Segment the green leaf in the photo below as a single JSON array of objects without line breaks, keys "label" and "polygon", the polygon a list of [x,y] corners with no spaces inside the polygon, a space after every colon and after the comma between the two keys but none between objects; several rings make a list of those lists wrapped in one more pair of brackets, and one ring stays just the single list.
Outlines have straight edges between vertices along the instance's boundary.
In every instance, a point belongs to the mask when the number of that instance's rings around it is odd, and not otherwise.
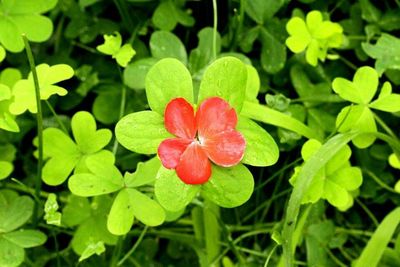
[{"label": "green leaf", "polygon": [[286,40],[286,44],[291,51],[295,53],[299,53],[305,50],[310,42],[311,42],[311,38],[312,38],[307,28],[307,26],[304,20],[298,17],[294,17],[290,19],[286,25],[286,29],[287,31],[290,35]]},{"label": "green leaf", "polygon": [[96,130],[96,124],[95,120],[92,115],[88,112],[84,111],[80,111],[75,114],[72,118],[71,123],[72,131],[76,142],[80,151],[85,154],[91,154],[97,152],[106,146],[110,142],[112,135],[111,131],[108,129],[104,129]]},{"label": "green leaf", "polygon": [[155,157],[145,162],[139,162],[137,166],[137,168],[135,172],[131,174],[127,172],[124,176],[124,182],[126,187],[138,187],[144,185],[149,184],[154,182],[159,169],[161,166],[161,162],[158,157]]},{"label": "green leaf", "polygon": [[[337,117],[336,122],[336,126],[340,132],[346,132],[352,130],[357,130],[361,132],[368,133],[372,133],[377,131],[377,127],[374,118],[373,114],[369,108],[365,106],[357,105],[355,106],[350,106],[343,108]],[[359,148],[365,148],[371,145],[375,141],[376,137],[371,134],[364,134],[357,137],[353,140],[353,144]]]},{"label": "green leaf", "polygon": [[0,45],[0,62],[1,62],[5,59],[6,55],[6,52],[3,46]]},{"label": "green leaf", "polygon": [[96,49],[101,52],[105,54],[113,56],[117,54],[120,49],[122,44],[122,40],[121,36],[119,32],[115,32],[114,35],[103,35],[104,40],[104,44],[100,45],[97,46]]},{"label": "green leaf", "polygon": [[5,68],[0,74],[0,83],[1,83],[8,86],[10,88],[12,88],[16,82],[20,80],[22,77],[21,73],[18,69],[14,68]]},{"label": "green leaf", "polygon": [[120,113],[119,108],[120,110],[121,98],[121,93],[117,91],[118,92],[107,92],[99,94],[94,101],[92,108],[92,114],[95,116],[96,120],[104,124],[112,124],[116,123],[119,119]]},{"label": "green leaf", "polygon": [[[191,50],[189,58],[189,68],[192,73],[197,73],[205,67],[206,67],[208,63],[212,60],[213,54],[213,39],[214,33],[213,28],[207,27],[200,30],[197,35],[199,40],[197,48]],[[216,53],[219,54],[221,49],[221,37],[217,31],[216,40]]]},{"label": "green leaf", "polygon": [[57,225],[57,226],[61,225],[61,214],[62,213],[58,212],[59,206],[56,199],[56,195],[54,193],[50,193],[45,203],[44,211],[45,213],[44,219],[45,219],[47,224]]},{"label": "green leaf", "polygon": [[366,54],[376,60],[375,64],[375,68],[380,76],[386,69],[395,69],[400,70],[400,39],[386,33],[383,33],[378,40],[375,45],[367,43],[362,43],[362,47]]},{"label": "green leaf", "polygon": [[90,157],[86,159],[86,164],[91,173],[81,173],[75,174],[70,177],[68,184],[69,188],[73,194],[80,196],[94,196],[98,195],[107,194],[120,190],[124,185],[122,176],[118,169],[114,165],[110,164],[106,164],[92,157]]},{"label": "green leaf", "polygon": [[132,205],[130,201],[130,197],[129,193],[127,189],[124,189],[120,191],[115,199],[110,211],[107,222],[107,228],[112,234],[117,235],[124,235],[129,232],[132,226],[134,219],[134,211]]},{"label": "green leaf", "polygon": [[166,215],[163,208],[157,202],[146,195],[142,193],[135,189],[127,188],[127,191],[129,195],[129,199],[134,216],[140,221],[146,225],[151,226],[156,226],[160,225],[164,222]]},{"label": "green leaf", "polygon": [[112,56],[112,57],[116,59],[117,63],[121,66],[125,68],[134,56],[136,55],[136,51],[133,49],[131,44],[124,44],[116,54]]},{"label": "green leaf", "polygon": [[206,70],[203,76],[200,86],[198,101],[200,103],[207,98],[217,96],[223,98],[228,101],[231,106],[239,113],[241,111],[243,103],[245,99],[247,78],[247,71],[246,67],[239,59],[232,57],[223,57],[213,62]]},{"label": "green leaf", "polygon": [[105,252],[106,249],[103,242],[101,241],[97,241],[99,242],[88,244],[84,251],[82,253],[79,259],[79,263],[80,262],[90,257],[95,254],[98,255],[100,255]]},{"label": "green leaf", "polygon": [[272,35],[268,29],[262,27],[261,34],[262,45],[261,58],[261,64],[264,70],[268,73],[273,74],[278,72],[284,67],[286,59],[286,47]]},{"label": "green leaf", "polygon": [[16,231],[8,233],[2,235],[3,238],[23,248],[30,248],[43,245],[46,242],[47,238],[45,234],[39,231],[35,230],[18,230],[20,231]]},{"label": "green leaf", "polygon": [[385,249],[388,245],[397,227],[400,222],[400,208],[396,208],[389,213],[383,220],[379,225],[363,250],[360,256],[356,261],[354,265],[356,267],[361,267],[368,266],[373,267],[378,266],[380,260],[383,254]]},{"label": "green leaf", "polygon": [[159,145],[163,140],[172,136],[172,135],[167,132],[164,126],[163,118],[157,113],[153,111],[143,111],[130,114],[124,117],[117,123],[115,131],[116,137],[120,144],[126,148],[137,153],[146,154],[152,154],[156,153]]},{"label": "green leaf", "polygon": [[0,43],[8,50],[12,52],[22,52],[24,45],[21,35],[25,33],[29,41],[42,42],[47,40],[50,36],[53,30],[52,21],[48,18],[41,15],[40,14],[52,9],[57,4],[57,0],[33,0],[28,3],[10,0],[4,0],[0,8],[0,13],[4,15],[0,17]]},{"label": "green leaf", "polygon": [[238,124],[236,128],[244,137],[246,141],[246,147],[244,156],[242,162],[254,166],[268,166],[272,165],[276,163],[279,157],[279,148],[274,140],[264,129],[254,122],[244,117],[239,117]]},{"label": "green leaf", "polygon": [[153,24],[158,28],[168,31],[172,31],[176,26],[178,22],[183,25],[188,27],[192,26],[195,22],[194,18],[189,15],[189,13],[181,9],[174,1],[168,0],[166,1],[162,1],[156,9],[153,14],[152,19]]},{"label": "green leaf", "polygon": [[395,153],[394,153],[390,155],[388,160],[391,167],[392,166],[394,168],[400,169],[400,161],[398,157],[397,157]]},{"label": "green leaf", "polygon": [[5,161],[0,161],[0,180],[7,178],[12,172],[14,168],[13,164],[9,162]]},{"label": "green leaf", "polygon": [[[12,103],[12,96],[10,88],[6,85],[4,84],[0,84],[0,129],[3,129],[8,131],[17,132],[19,131],[19,127],[16,122],[15,123],[14,117],[9,111],[10,104]],[[2,74],[5,72],[3,70]]]},{"label": "green leaf", "polygon": [[285,1],[283,0],[255,0],[251,1],[245,2],[245,10],[248,15],[256,22],[259,24],[264,24],[265,20],[272,18],[277,11],[284,5]]},{"label": "green leaf", "polygon": [[368,0],[360,0],[360,5],[362,14],[362,18],[368,22],[373,23],[378,23],[381,17],[381,11],[377,8]]},{"label": "green leaf", "polygon": [[250,65],[246,65],[247,71],[247,76],[246,91],[245,96],[246,94],[246,99],[247,101],[258,102],[257,98],[260,88],[260,78],[257,71],[254,67]]},{"label": "green leaf", "polygon": [[15,198],[8,203],[0,204],[0,233],[5,233],[10,232],[18,228],[27,222],[32,215],[34,203],[32,199],[26,196],[22,196]]},{"label": "green leaf", "polygon": [[240,164],[233,167],[225,168],[214,165],[212,167],[212,174],[208,182],[202,185],[202,193],[204,197],[222,207],[231,208],[239,206],[245,203],[250,197],[253,192],[254,186],[254,181],[251,173],[244,165]]},{"label": "green leaf", "polygon": [[158,60],[154,58],[143,58],[145,59],[140,59],[128,65],[124,70],[123,74],[124,84],[125,84],[130,88],[137,90],[144,89],[145,87],[145,79],[149,70]]},{"label": "green leaf", "polygon": [[[62,96],[66,95],[68,91],[61,87],[53,84],[69,79],[74,76],[74,71],[69,65],[61,64],[50,66],[46,64],[41,64],[35,67],[36,69],[39,81],[40,94],[42,100],[46,100],[55,94]],[[10,106],[10,113],[17,115],[24,113],[27,109],[32,113],[37,113],[37,110],[34,83],[32,73],[30,73],[27,79],[22,79],[15,84],[12,89],[12,93],[14,96],[14,102]]]},{"label": "green leaf", "polygon": [[167,58],[161,60],[150,69],[146,77],[146,94],[150,108],[161,115],[164,115],[164,110],[167,104],[174,98],[182,97],[186,99],[189,103],[193,103],[193,88],[191,75],[184,65],[179,60],[171,58]]},{"label": "green leaf", "polygon": [[349,101],[359,104],[367,104],[371,101],[377,90],[378,85],[379,81],[378,78],[378,74],[372,67],[365,66],[358,69],[355,74],[352,82],[342,78],[335,78],[332,84],[333,90],[343,98]]},{"label": "green leaf", "polygon": [[72,194],[68,195],[68,199],[67,203],[62,212],[62,221],[63,225],[65,225],[69,227],[72,227],[81,224],[91,216],[91,207],[89,202],[87,198],[79,197]]},{"label": "green leaf", "polygon": [[156,31],[151,35],[150,42],[150,48],[152,56],[159,59],[168,58],[175,58],[179,60],[186,65],[187,63],[187,55],[185,47],[178,37],[172,33],[167,31]]},{"label": "green leaf", "polygon": [[23,263],[25,255],[25,253],[24,249],[0,236],[0,266],[5,267],[16,267]]},{"label": "green leaf", "polygon": [[400,94],[392,94],[392,87],[390,83],[389,82],[385,82],[382,88],[380,95],[379,95],[378,99],[369,104],[369,107],[383,111],[390,112],[396,112],[400,111]]},{"label": "green leaf", "polygon": [[161,166],[158,172],[154,188],[156,197],[158,201],[166,210],[171,211],[178,211],[184,209],[192,200],[200,190],[200,186],[186,184],[180,180],[175,171],[176,170],[169,170]]}]

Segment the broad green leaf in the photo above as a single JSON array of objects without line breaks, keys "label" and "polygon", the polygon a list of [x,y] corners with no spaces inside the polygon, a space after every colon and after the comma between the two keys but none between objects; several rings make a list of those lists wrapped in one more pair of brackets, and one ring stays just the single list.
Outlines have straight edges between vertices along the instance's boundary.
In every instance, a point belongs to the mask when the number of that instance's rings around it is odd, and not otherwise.
[{"label": "broad green leaf", "polygon": [[134,218],[134,211],[132,205],[130,201],[130,195],[127,188],[120,191],[115,199],[109,214],[107,222],[107,227],[110,232],[115,235],[124,235],[129,232],[133,224]]},{"label": "broad green leaf", "polygon": [[198,103],[200,103],[207,98],[216,96],[224,99],[238,112],[240,112],[245,99],[247,78],[247,71],[246,67],[239,59],[232,57],[223,57],[213,62],[206,70],[201,81],[198,99]]},{"label": "broad green leaf", "polygon": [[98,195],[107,194],[120,190],[124,186],[123,182],[123,178],[121,174],[118,169],[114,165],[108,164],[104,164],[104,162],[98,161],[94,158],[87,158],[86,164],[91,173],[81,173],[75,174],[70,177],[68,184],[69,188],[73,194],[80,196],[94,196]]},{"label": "broad green leaf", "polygon": [[56,196],[54,193],[50,193],[45,203],[44,211],[45,213],[44,219],[45,219],[47,224],[57,225],[57,226],[61,225],[61,214],[62,213],[58,212],[59,206],[57,202]]},{"label": "broad green leaf", "polygon": [[52,9],[57,4],[57,0],[32,0],[27,2],[23,1],[4,0],[0,8],[0,13],[4,15],[0,19],[0,41],[6,49],[12,52],[22,52],[24,45],[21,35],[25,34],[30,41],[39,42],[46,41],[50,36],[53,30],[53,25],[50,19],[39,14]]},{"label": "broad green leaf", "polygon": [[264,70],[268,73],[273,74],[278,72],[284,67],[286,59],[286,47],[271,34],[270,31],[265,28],[262,28],[261,33],[262,46],[261,57],[261,64]]},{"label": "broad green leaf", "polygon": [[[197,35],[199,40],[197,48],[191,50],[189,58],[189,68],[192,73],[197,73],[203,69],[212,60],[213,54],[213,40],[214,32],[211,27],[207,27],[200,30]],[[219,54],[221,49],[221,37],[217,31],[216,40],[216,53]]]},{"label": "broad green leaf", "polygon": [[168,58],[175,58],[179,60],[186,65],[187,63],[187,55],[185,47],[178,37],[172,33],[167,31],[156,31],[151,35],[150,42],[150,48],[152,56],[159,59]]},{"label": "broad green leaf", "polygon": [[200,190],[200,186],[194,185],[190,185],[183,183],[177,175],[175,170],[169,170],[161,166],[158,172],[154,188],[156,197],[158,201],[166,210],[171,211],[178,211],[184,209],[192,200]]},{"label": "broad green leaf", "polygon": [[388,160],[390,165],[394,168],[400,169],[400,159],[396,156],[397,155],[393,153],[393,154],[390,155]]},{"label": "broad green leaf", "polygon": [[26,196],[21,196],[12,200],[11,202],[4,205],[0,205],[0,233],[5,233],[10,232],[18,228],[27,222],[31,216],[33,211],[33,207],[34,203],[32,199]]},{"label": "broad green leaf", "polygon": [[246,143],[246,147],[244,156],[242,161],[243,163],[255,166],[269,166],[274,164],[277,162],[279,155],[279,149],[276,143],[272,137],[261,127],[254,122],[244,117],[239,117],[239,121],[236,129],[244,136]]},{"label": "broad green leaf", "polygon": [[390,112],[396,112],[400,111],[400,94],[392,94],[392,87],[390,83],[386,81],[382,87],[381,92],[377,100],[376,100],[369,104],[369,107],[383,111]]},{"label": "broad green leaf", "polygon": [[112,135],[111,131],[107,129],[103,129],[97,130],[95,120],[92,115],[88,112],[84,111],[80,111],[75,114],[72,118],[71,123],[72,131],[76,142],[81,152],[85,154],[91,154],[96,152],[100,150],[106,146],[110,142]]},{"label": "broad green leaf", "polygon": [[156,153],[159,145],[163,140],[173,136],[167,132],[164,126],[163,117],[153,111],[143,111],[130,114],[124,117],[117,123],[115,131],[116,137],[120,144],[126,148],[137,153],[148,154],[152,154]]},{"label": "broad green leaf", "polygon": [[38,246],[43,245],[46,241],[47,238],[45,234],[39,231],[35,230],[18,230],[20,231],[16,231],[8,233],[2,235],[3,238],[23,248],[29,248]]},{"label": "broad green leaf", "polygon": [[99,45],[95,48],[99,51],[105,54],[113,56],[117,54],[119,51],[121,47],[122,43],[122,38],[119,32],[116,32],[112,35],[103,35],[104,40],[104,44]]},{"label": "broad green leaf", "polygon": [[[337,117],[336,121],[336,125],[340,133],[352,130],[357,130],[361,132],[368,133],[372,133],[377,131],[377,127],[374,118],[373,114],[369,108],[365,106],[358,105],[354,106],[350,106],[343,108]],[[365,148],[371,145],[376,139],[374,135],[368,134],[362,134],[353,140],[354,145],[360,148]]]},{"label": "broad green leaf", "polygon": [[265,20],[272,18],[277,11],[284,5],[285,1],[283,0],[255,0],[251,1],[245,2],[245,10],[248,15],[256,22],[259,24],[264,24]]},{"label": "broad green leaf", "polygon": [[307,28],[305,21],[298,17],[294,17],[290,19],[286,25],[286,29],[287,31],[290,35],[286,40],[286,44],[291,51],[295,53],[299,53],[305,50],[310,42],[311,42],[311,38],[312,38]]},{"label": "broad green leaf", "polygon": [[23,263],[25,255],[25,252],[23,248],[7,240],[1,236],[0,237],[0,266],[5,267],[16,267]]},{"label": "broad green leaf", "polygon": [[108,92],[106,93],[102,93],[97,96],[93,103],[92,109],[92,113],[96,119],[98,121],[102,123],[107,125],[116,123],[118,120],[120,115],[120,111],[119,111],[121,103],[121,92]]},{"label": "broad green leaf", "polygon": [[151,226],[156,226],[161,225],[164,221],[166,215],[163,208],[157,202],[146,195],[142,193],[135,189],[127,188],[127,191],[129,195],[129,199],[134,216],[140,221],[146,225]]},{"label": "broad green leaf", "polygon": [[62,223],[69,227],[72,227],[80,224],[89,218],[90,218],[91,214],[91,207],[89,202],[87,198],[79,197],[72,194],[71,193],[68,197],[68,201],[66,205],[62,211]]},{"label": "broad green leaf", "polygon": [[106,249],[103,242],[101,241],[97,241],[99,242],[88,244],[84,251],[83,250],[81,257],[80,255],[79,262],[80,262],[90,257],[95,254],[98,255],[100,255],[105,252]]},{"label": "broad green leaf", "polygon": [[257,71],[254,67],[250,65],[246,65],[247,71],[246,95],[246,99],[247,101],[258,102],[257,98],[260,88],[260,78]]},{"label": "broad green leaf", "polygon": [[362,43],[362,47],[366,54],[372,58],[376,59],[375,68],[380,76],[386,69],[400,69],[400,39],[386,33],[383,33],[374,46],[368,43]]},{"label": "broad green leaf", "polygon": [[21,73],[18,69],[14,68],[5,68],[0,74],[0,83],[6,85],[10,88],[12,88],[16,82],[20,80],[22,77]]},{"label": "broad green leaf", "polygon": [[137,90],[144,89],[145,87],[145,79],[147,74],[149,70],[158,60],[154,58],[143,58],[145,59],[140,59],[130,64],[125,68],[123,73],[124,83],[130,88]]},{"label": "broad green leaf", "polygon": [[189,13],[181,9],[177,4],[177,2],[170,0],[166,1],[162,1],[156,9],[153,14],[152,19],[153,24],[158,28],[168,31],[172,31],[176,27],[177,23],[190,27],[195,23],[194,17],[191,17]]},{"label": "broad green leaf", "polygon": [[5,161],[0,161],[0,180],[7,178],[12,172],[14,168],[12,163]]},{"label": "broad green leaf", "polygon": [[225,168],[214,165],[212,167],[212,173],[209,181],[202,185],[202,195],[206,198],[217,204],[219,206],[227,208],[231,208],[239,206],[245,203],[250,197],[253,192],[254,186],[254,181],[251,173],[244,165],[240,164],[233,167]]},{"label": "broad green leaf", "polygon": [[[45,101],[55,94],[62,96],[66,95],[68,91],[61,87],[53,84],[69,79],[74,75],[74,71],[69,65],[61,64],[50,66],[46,64],[41,64],[36,67],[39,82],[40,94],[40,98]],[[27,109],[32,113],[37,113],[37,110],[34,83],[32,73],[30,73],[27,79],[22,79],[15,84],[12,89],[12,93],[14,96],[14,102],[10,106],[10,113],[17,115],[24,113]]]},{"label": "broad green leaf", "polygon": [[377,8],[368,0],[360,0],[360,5],[362,14],[362,18],[368,22],[373,23],[378,23],[381,17],[381,11]]},{"label": "broad green leaf", "polygon": [[396,208],[389,213],[383,220],[379,225],[363,250],[359,258],[355,262],[354,267],[362,267],[367,266],[374,267],[378,266],[380,260],[383,254],[385,249],[388,245],[397,227],[400,222],[400,208]]},{"label": "broad green leaf", "polygon": [[45,164],[43,168],[42,178],[45,183],[49,185],[55,186],[63,183],[68,177],[79,162],[79,155],[74,156],[72,155],[66,154],[60,158],[56,156],[49,159]]},{"label": "broad green leaf", "polygon": [[[12,96],[10,88],[6,85],[0,83],[0,129],[3,129],[8,131],[17,132],[19,131],[19,127],[16,122],[15,123],[14,117],[9,111],[10,104],[12,103]],[[5,72],[3,70],[2,74]]]},{"label": "broad green leaf", "polygon": [[1,62],[5,59],[6,55],[6,52],[3,46],[0,45],[0,62]]},{"label": "broad green leaf", "polygon": [[125,68],[131,60],[136,54],[136,51],[133,49],[131,44],[124,44],[115,55],[111,56],[116,60],[119,65]]},{"label": "broad green leaf", "polygon": [[133,173],[126,173],[124,176],[124,182],[126,187],[137,187],[155,182],[156,176],[161,165],[161,160],[157,157],[155,157],[145,162],[140,162],[138,163],[136,171]]},{"label": "broad green leaf", "polygon": [[167,58],[161,60],[150,69],[146,77],[146,94],[150,108],[161,115],[164,115],[164,110],[167,104],[174,98],[182,97],[186,99],[189,103],[193,103],[193,88],[191,75],[184,65],[179,60],[171,58]]}]

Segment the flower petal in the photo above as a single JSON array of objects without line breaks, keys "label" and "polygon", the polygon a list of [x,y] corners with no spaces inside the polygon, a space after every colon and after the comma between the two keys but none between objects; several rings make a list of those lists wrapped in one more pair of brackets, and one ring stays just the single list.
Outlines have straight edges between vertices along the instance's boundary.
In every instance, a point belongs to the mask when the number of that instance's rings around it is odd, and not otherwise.
[{"label": "flower petal", "polygon": [[161,160],[162,164],[165,168],[172,169],[176,168],[179,162],[181,156],[188,146],[192,141],[192,140],[185,139],[179,138],[170,138],[165,140],[159,145],[158,150],[158,154]]},{"label": "flower petal", "polygon": [[227,167],[233,166],[239,163],[242,159],[244,155],[246,144],[245,140],[241,133],[235,130],[229,130],[231,131],[226,131],[205,139],[203,146],[210,159],[216,164],[220,166]]},{"label": "flower petal", "polygon": [[194,110],[190,103],[189,103],[183,98],[176,98],[171,100],[166,107],[165,112],[165,116],[164,120],[166,129],[171,133],[178,137],[192,139],[195,137],[196,131],[195,118],[194,114]]},{"label": "flower petal", "polygon": [[202,102],[197,112],[196,117],[196,121],[200,138],[206,138],[210,136],[213,136],[221,132],[234,129],[237,123],[237,116],[236,112],[226,101],[221,98],[217,97],[212,97]]},{"label": "flower petal", "polygon": [[184,183],[189,184],[202,184],[208,181],[208,180],[211,175],[211,163],[208,159],[206,154],[200,144],[195,143],[190,144],[182,155],[179,163],[177,167],[176,166],[176,171],[178,176]]}]

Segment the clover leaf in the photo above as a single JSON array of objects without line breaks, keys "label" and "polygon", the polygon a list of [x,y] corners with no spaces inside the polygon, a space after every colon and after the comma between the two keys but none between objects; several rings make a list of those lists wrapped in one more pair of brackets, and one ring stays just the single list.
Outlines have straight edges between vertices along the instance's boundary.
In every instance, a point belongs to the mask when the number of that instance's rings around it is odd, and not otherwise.
[{"label": "clover leaf", "polygon": [[151,226],[157,226],[163,223],[165,219],[165,212],[159,204],[148,196],[136,188],[155,181],[156,171],[160,165],[159,160],[156,158],[140,164],[134,174],[127,174],[124,179],[118,168],[111,163],[101,162],[94,158],[89,158],[85,161],[90,172],[74,174],[69,180],[68,186],[73,194],[80,196],[94,196],[106,194],[119,191],[112,205],[110,212],[108,216],[107,227],[110,232],[116,235],[124,235],[130,230],[134,222],[135,217],[144,224]]},{"label": "clover leaf", "polygon": [[57,202],[56,196],[54,193],[50,193],[45,203],[44,211],[45,213],[44,219],[45,219],[47,224],[57,225],[57,226],[61,225],[61,213],[58,211],[59,207],[58,203]]},{"label": "clover leaf", "polygon": [[9,111],[10,106],[12,102],[12,96],[10,88],[6,85],[2,84],[0,84],[0,129],[3,129],[8,131],[17,132],[19,131],[19,127],[14,118],[14,117]]},{"label": "clover leaf", "polygon": [[391,167],[392,166],[393,168],[400,169],[400,161],[398,157],[397,157],[395,153],[394,153],[390,155],[388,160]]},{"label": "clover leaf", "polygon": [[7,145],[0,145],[0,180],[7,178],[12,172],[14,169],[12,162],[15,158],[15,156],[16,150],[14,146],[10,144],[5,144]]},{"label": "clover leaf", "polygon": [[[66,95],[68,91],[61,87],[53,84],[69,79],[74,76],[74,71],[69,65],[61,64],[50,66],[46,64],[41,64],[36,67],[39,83],[41,100],[46,100],[55,94],[62,96]],[[12,89],[12,93],[14,97],[14,102],[12,102],[9,109],[12,114],[17,115],[21,114],[28,110],[32,113],[37,113],[37,107],[36,103],[34,82],[32,73],[30,73],[27,79],[23,79],[15,83]]]},{"label": "clover leaf", "polygon": [[[315,203],[322,198],[327,200],[332,205],[343,211],[352,206],[353,202],[353,197],[352,192],[358,189],[362,183],[362,175],[361,170],[357,167],[352,167],[350,164],[349,159],[351,155],[351,150],[349,146],[346,146],[338,152],[312,179],[311,185],[307,192],[306,192],[302,203]],[[301,152],[304,161],[307,161],[322,145],[320,142],[314,139],[309,139],[303,146]],[[294,174],[289,180],[291,184],[295,186],[297,175],[301,167],[297,167]]]},{"label": "clover leaf", "polygon": [[53,30],[53,25],[50,19],[40,14],[44,13],[55,7],[57,0],[33,0],[25,1],[3,0],[0,6],[0,43],[3,45],[5,49],[11,52],[21,52],[24,47],[24,43],[21,37],[22,34],[26,34],[27,39],[34,42],[42,42],[47,40],[50,36]]},{"label": "clover leaf", "polygon": [[343,42],[343,28],[337,23],[332,22],[328,20],[323,21],[322,13],[318,11],[312,11],[307,14],[305,22],[302,18],[297,17],[291,18],[286,25],[286,29],[290,36],[286,39],[286,44],[291,51],[295,53],[300,53],[306,50],[306,61],[313,66],[317,66],[319,60],[324,61],[327,57],[328,48],[337,48],[341,46]]},{"label": "clover leaf", "polygon": [[[48,128],[43,131],[44,151],[44,155],[48,160],[43,168],[43,174],[42,178],[44,182],[50,185],[58,185],[64,182],[73,170],[75,173],[87,171],[86,162],[86,158],[94,157],[100,161],[110,162],[114,163],[114,156],[110,151],[102,149],[107,145],[111,139],[112,135],[111,131],[107,129],[96,130],[96,124],[95,120],[91,114],[83,111],[77,113],[72,117],[71,126],[75,142],[65,133],[59,129],[55,128]],[[37,139],[35,139],[34,144],[37,145]]]},{"label": "clover leaf", "polygon": [[376,60],[375,64],[375,68],[380,75],[388,69],[400,69],[400,39],[386,33],[383,33],[379,38],[375,45],[368,43],[362,43],[362,47],[366,54]]},{"label": "clover leaf", "polygon": [[335,78],[332,84],[333,90],[341,97],[346,100],[354,103],[354,105],[344,107],[338,115],[336,121],[339,132],[345,132],[351,130],[357,130],[367,133],[357,137],[352,141],[357,147],[362,148],[370,146],[376,139],[372,134],[366,134],[372,132],[376,132],[377,128],[374,117],[374,114],[371,109],[375,109],[387,112],[395,112],[400,111],[400,94],[393,94],[391,85],[389,82],[385,82],[377,99],[373,101],[372,100],[376,93],[379,81],[377,71],[371,67],[365,66],[358,69],[355,74],[352,81],[342,78]]},{"label": "clover leaf", "polygon": [[171,31],[175,28],[178,23],[188,27],[192,26],[195,22],[194,18],[187,12],[181,9],[184,2],[179,2],[171,0],[166,1],[162,1],[158,6],[154,12],[152,17],[152,21],[154,25],[158,28],[163,29],[161,30]]},{"label": "clover leaf", "polygon": [[34,203],[32,199],[26,196],[19,196],[16,192],[8,190],[1,190],[0,193],[0,266],[11,266],[9,267],[19,266],[24,261],[25,255],[25,248],[35,247],[44,244],[47,238],[46,235],[39,231],[35,230],[30,230],[18,229],[27,222],[32,215]]},{"label": "clover leaf", "polygon": [[62,212],[62,224],[69,227],[78,226],[71,241],[72,249],[79,255],[84,255],[88,257],[100,251],[96,250],[90,255],[88,255],[95,244],[99,243],[110,245],[115,245],[118,237],[110,233],[107,229],[107,217],[112,201],[111,197],[105,196],[94,197],[91,202],[86,198],[70,195],[67,203]]},{"label": "clover leaf", "polygon": [[1,62],[5,59],[6,55],[6,52],[3,46],[0,45],[0,62]]},{"label": "clover leaf", "polygon": [[97,50],[105,54],[112,56],[117,62],[120,66],[125,67],[126,67],[132,58],[136,53],[136,51],[132,48],[131,44],[126,44],[122,45],[122,40],[121,36],[119,32],[115,32],[114,35],[103,35],[105,41],[104,44],[97,46]]}]

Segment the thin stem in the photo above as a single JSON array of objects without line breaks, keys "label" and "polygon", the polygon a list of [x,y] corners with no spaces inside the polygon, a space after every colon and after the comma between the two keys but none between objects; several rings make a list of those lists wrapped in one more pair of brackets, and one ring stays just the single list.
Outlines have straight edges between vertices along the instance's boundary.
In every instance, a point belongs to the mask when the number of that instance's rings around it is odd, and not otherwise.
[{"label": "thin stem", "polygon": [[117,266],[121,266],[131,255],[137,248],[139,246],[143,239],[148,229],[148,226],[145,226],[145,227],[141,233],[139,237],[132,248],[128,251],[125,255],[117,264]]},{"label": "thin stem", "polygon": [[274,253],[276,249],[279,245],[277,243],[272,249],[267,258],[265,262],[264,267],[267,267],[271,258]]},{"label": "thin stem", "polygon": [[63,131],[67,134],[68,134],[68,130],[67,129],[61,120],[58,115],[55,111],[54,109],[48,101],[49,100],[45,100],[45,102],[50,111],[53,115],[55,119],[59,125],[62,130]]},{"label": "thin stem", "polygon": [[240,0],[239,15],[237,16],[238,22],[237,26],[235,30],[234,35],[232,39],[231,47],[230,51],[235,51],[235,50],[237,46],[237,41],[241,32],[243,27],[245,3],[246,0]]},{"label": "thin stem", "polygon": [[354,70],[357,70],[357,66],[342,56],[339,55],[339,59],[344,62],[347,66]]},{"label": "thin stem", "polygon": [[398,141],[399,140],[397,136],[396,135],[384,121],[374,112],[373,113],[375,119],[378,123],[387,133],[388,134],[396,140]]},{"label": "thin stem", "polygon": [[391,187],[385,183],[381,180],[380,181],[379,177],[372,172],[366,169],[362,169],[362,171],[372,178],[376,183],[384,189],[387,190],[392,193],[398,194],[400,193],[396,191]]},{"label": "thin stem", "polygon": [[355,198],[355,200],[360,207],[361,207],[371,220],[377,228],[379,226],[379,222],[378,221],[372,212],[357,198]]},{"label": "thin stem", "polygon": [[[126,87],[123,82],[123,78],[121,69],[118,65],[118,69],[122,85],[121,98],[120,106],[119,119],[120,119],[124,116],[126,103]],[[118,148],[118,141],[116,138],[113,145],[113,149],[112,151],[114,155],[116,155]]]},{"label": "thin stem", "polygon": [[215,60],[217,56],[217,2],[216,0],[212,0],[213,6],[213,59]]},{"label": "thin stem", "polygon": [[[38,145],[38,156],[37,177],[35,183],[35,194],[38,199],[40,198],[41,189],[42,183],[42,176],[43,154],[43,119],[41,102],[39,82],[36,70],[35,62],[29,42],[25,34],[23,34],[22,37],[25,44],[25,48],[30,67],[33,76],[35,91],[36,102],[37,108],[37,123]],[[39,204],[41,203],[35,202],[33,213],[33,225],[36,226],[38,222],[38,218]]]}]

